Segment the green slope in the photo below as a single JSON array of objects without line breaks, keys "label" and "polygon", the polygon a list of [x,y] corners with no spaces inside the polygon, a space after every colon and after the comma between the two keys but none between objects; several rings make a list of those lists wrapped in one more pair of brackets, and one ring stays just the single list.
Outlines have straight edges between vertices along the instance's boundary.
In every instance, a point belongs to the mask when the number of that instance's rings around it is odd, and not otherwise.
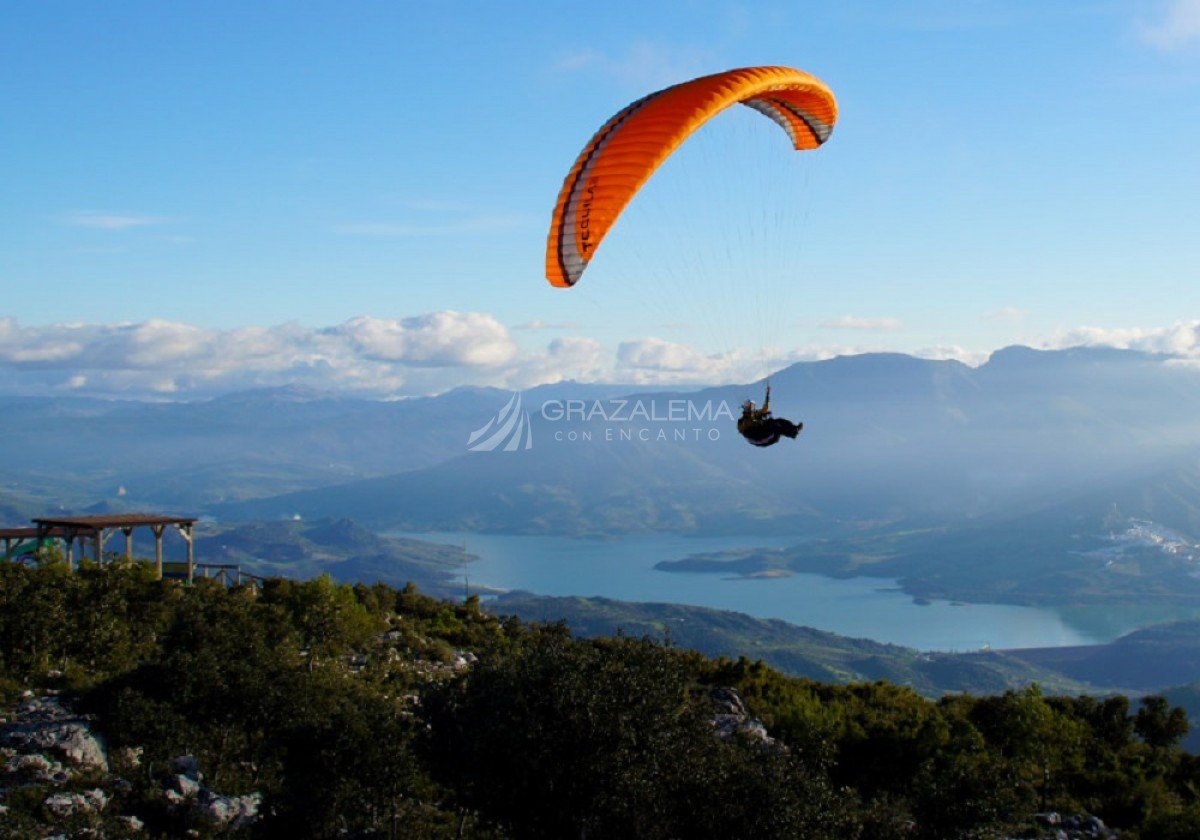
[{"label": "green slope", "polygon": [[673,604],[624,602],[604,598],[544,597],[520,592],[506,594],[488,603],[491,611],[537,621],[564,621],[578,634],[591,637],[613,635],[619,631],[634,636],[666,637],[679,646],[714,656],[758,658],[785,673],[830,682],[845,682],[883,679],[910,687],[930,697],[952,692],[995,693],[1037,682],[1050,690],[1069,693],[1099,690],[1094,686],[1000,652],[961,654],[923,653],[914,649],[862,639],[854,639],[777,620],[758,619],[736,612]]}]

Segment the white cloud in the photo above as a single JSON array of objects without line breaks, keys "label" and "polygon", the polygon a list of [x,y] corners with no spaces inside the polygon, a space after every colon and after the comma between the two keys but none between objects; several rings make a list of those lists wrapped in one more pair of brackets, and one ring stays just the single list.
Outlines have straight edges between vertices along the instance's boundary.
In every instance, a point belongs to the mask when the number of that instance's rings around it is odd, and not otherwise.
[{"label": "white cloud", "polygon": [[974,367],[986,362],[990,354],[990,352],[970,350],[957,345],[937,345],[916,350],[911,354],[917,357],[932,360],[953,360]]},{"label": "white cloud", "polygon": [[[541,347],[521,348],[504,325],[489,313],[441,311],[405,318],[358,317],[334,326],[314,328],[293,324],[213,329],[158,319],[138,323],[22,325],[14,317],[0,318],[0,394],[68,393],[106,397],[192,399],[253,388],[299,385],[322,391],[384,398],[441,392],[464,384],[518,389],[566,380],[665,386],[711,385],[754,381],[794,363],[871,352],[896,352],[897,348],[880,343],[830,344],[711,353],[690,345],[654,337],[624,340],[614,350],[585,335],[556,336]],[[1111,329],[1085,326],[1061,331],[1039,345],[1047,349],[1086,345],[1121,347],[1168,355],[1181,364],[1200,364],[1200,323],[1200,319],[1166,327]],[[983,351],[951,345],[926,347],[910,352],[925,359],[956,359],[975,366],[986,359]]]},{"label": "white cloud", "polygon": [[573,322],[560,322],[556,323],[546,322],[539,319],[533,319],[533,320],[512,326],[512,330],[526,331],[567,330],[571,330],[580,329],[580,324]]},{"label": "white cloud", "polygon": [[1042,343],[1044,347],[1053,349],[1077,346],[1105,346],[1189,358],[1200,358],[1200,320],[1178,323],[1168,327],[1146,328],[1142,327],[1122,328],[1103,328],[1085,326],[1061,331]]},{"label": "white cloud", "polygon": [[472,204],[466,201],[455,199],[425,198],[403,198],[400,202],[410,209],[425,212],[447,212],[466,213],[473,209]]},{"label": "white cloud", "polygon": [[581,48],[560,57],[555,63],[555,69],[563,71],[573,71],[585,69],[591,66],[599,65],[607,60],[605,54],[597,50],[586,48]]},{"label": "white cloud", "polygon": [[440,390],[484,377],[503,378],[517,361],[517,347],[502,324],[489,314],[443,311],[405,319],[356,318],[334,327],[311,329],[294,324],[215,330],[157,319],[135,324],[64,324],[25,327],[12,318],[0,318],[0,392],[51,392],[57,388],[112,395],[176,394],[194,396],[251,388],[300,383],[331,391],[350,391],[383,396]]},{"label": "white cloud", "polygon": [[506,230],[523,225],[526,221],[525,217],[517,215],[490,215],[463,218],[439,222],[366,222],[341,224],[332,226],[333,232],[341,234],[377,237],[413,237],[440,236]]},{"label": "white cloud", "polygon": [[170,221],[165,217],[142,215],[86,212],[72,214],[65,217],[65,223],[74,226],[113,231],[160,224]]},{"label": "white cloud", "polygon": [[764,347],[750,353],[738,349],[718,354],[707,354],[688,345],[654,338],[622,342],[618,347],[616,365],[606,374],[606,381],[634,384],[682,385],[687,384],[712,385],[731,382],[746,382],[758,380],[778,370],[800,361],[815,361],[870,351],[877,348],[841,345],[829,346],[812,346],[785,350],[774,347]]},{"label": "white cloud", "polygon": [[1139,28],[1139,34],[1146,43],[1163,50],[1176,50],[1196,44],[1200,44],[1200,0],[1171,0],[1163,6],[1161,16],[1157,21],[1143,23]]},{"label": "white cloud", "polygon": [[568,380],[587,381],[599,381],[605,378],[605,359],[601,345],[596,340],[585,337],[563,337],[552,339],[544,352],[525,355],[502,379],[493,383],[512,389],[521,389]]},{"label": "white cloud", "polygon": [[622,342],[618,347],[617,360],[619,367],[635,371],[650,371],[686,374],[709,372],[721,363],[722,357],[706,355],[687,345],[654,338],[648,338],[635,341]]},{"label": "white cloud", "polygon": [[1028,314],[1028,310],[1015,306],[1006,306],[995,310],[985,312],[982,317],[987,320],[1008,321],[1020,321]]},{"label": "white cloud", "polygon": [[489,314],[444,311],[398,320],[361,316],[335,328],[348,339],[364,358],[378,361],[399,362],[414,366],[446,367],[457,366],[498,366],[508,361],[516,354],[516,346],[501,323]]},{"label": "white cloud", "polygon": [[694,48],[680,47],[644,40],[632,44],[621,53],[611,54],[589,48],[584,48],[560,57],[553,69],[562,72],[600,72],[638,90],[647,91],[684,81],[702,74],[706,65],[711,64],[711,57],[706,51]]},{"label": "white cloud", "polygon": [[859,317],[848,315],[824,321],[819,326],[824,329],[835,330],[882,331],[895,331],[901,329],[903,325],[899,319],[890,317]]}]

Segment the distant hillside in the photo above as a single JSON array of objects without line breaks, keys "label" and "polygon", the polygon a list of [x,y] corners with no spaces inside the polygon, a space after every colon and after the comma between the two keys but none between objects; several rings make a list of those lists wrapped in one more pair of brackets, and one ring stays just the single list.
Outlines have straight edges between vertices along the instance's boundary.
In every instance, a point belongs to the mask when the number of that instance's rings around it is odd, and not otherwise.
[{"label": "distant hillside", "polygon": [[[541,399],[527,395],[535,447],[529,452],[465,452],[465,437],[453,457],[401,474],[212,508],[221,517],[269,517],[293,511],[308,515],[361,515],[376,526],[401,529],[472,529],[575,534],[665,530],[707,532],[774,530],[806,533],[840,523],[931,522],[980,517],[1035,501],[1046,504],[1086,483],[1109,482],[1200,448],[1200,372],[1136,352],[1086,349],[1050,352],[1010,347],[976,370],[956,362],[923,360],[896,354],[869,354],[794,365],[772,376],[776,412],[805,421],[802,438],[762,451],[745,446],[728,419],[688,423],[556,417],[536,410]],[[687,396],[692,404],[737,407],[744,398],[760,396],[761,383],[699,390]],[[664,407],[686,395],[664,392],[634,395],[646,405]],[[701,439],[672,440],[679,427],[702,429]],[[649,440],[620,440],[621,431],[649,432]],[[592,435],[589,441],[560,440],[571,433]]]},{"label": "distant hillside", "polygon": [[610,636],[620,632],[630,636],[665,637],[679,647],[696,650],[710,656],[758,658],[787,674],[838,683],[883,679],[912,688],[930,698],[953,692],[996,693],[1036,682],[1055,692],[1097,691],[1096,686],[1027,660],[1012,658],[1003,653],[944,654],[924,653],[905,647],[846,637],[774,619],[757,619],[741,613],[673,604],[624,602],[605,598],[544,597],[523,593],[508,593],[487,603],[490,611],[497,614],[514,614],[528,621],[565,621],[575,633],[590,637]]},{"label": "distant hillside", "polygon": [[44,512],[43,507],[35,500],[13,493],[0,491],[0,527],[22,527],[28,524],[29,519]]},{"label": "distant hillside", "polygon": [[631,637],[648,636],[715,657],[760,659],[783,673],[835,683],[882,679],[931,697],[960,692],[987,695],[1036,683],[1047,691],[1070,694],[1122,694],[1135,698],[1163,692],[1170,702],[1186,708],[1192,727],[1183,744],[1191,751],[1200,753],[1200,621],[1177,622],[1139,630],[1103,645],[980,652],[967,654],[923,653],[904,647],[845,637],[777,620],[760,620],[740,613],[679,605],[625,602],[602,598],[544,597],[512,592],[489,602],[489,610],[497,614],[514,614],[527,621],[565,621],[574,633],[587,637],[611,636],[619,632]]},{"label": "distant hillside", "polygon": [[1200,459],[1080,490],[1037,511],[1016,515],[993,515],[974,522],[796,547],[780,563],[798,571],[823,571],[834,574],[869,573],[899,579],[907,591],[918,596],[970,601],[1029,604],[1142,603],[1166,607],[1200,604]]},{"label": "distant hillside", "polygon": [[805,530],[817,515],[802,502],[756,483],[745,469],[732,470],[685,446],[662,446],[634,440],[608,448],[601,446],[579,447],[568,457],[551,445],[520,453],[468,453],[439,466],[388,477],[216,507],[217,515],[244,518],[273,518],[283,516],[352,516],[379,529],[441,530],[598,535],[634,532],[677,531],[739,532]]},{"label": "distant hillside", "polygon": [[1126,684],[1150,693],[1186,683],[1200,682],[1200,620],[1174,623],[1141,629],[1105,645],[1010,651],[1012,657],[1037,666],[1056,671],[1075,679],[1101,685]]},{"label": "distant hillside", "polygon": [[84,501],[113,496],[123,487],[130,501],[157,506],[177,504],[194,509],[212,503],[272,494],[431,465],[458,453],[469,431],[502,403],[504,392],[464,388],[435,398],[388,402],[328,396],[293,388],[242,393],[198,402],[155,403],[49,398],[0,397],[0,459],[6,465],[3,480],[55,470],[61,476],[61,495]]},{"label": "distant hillside", "polygon": [[[731,415],[743,399],[761,395],[762,382],[682,392],[562,383],[523,394],[534,445],[531,450],[468,452],[468,435],[494,418],[511,395],[490,389],[459,389],[437,397],[387,403],[322,396],[291,389],[234,395],[199,403],[145,404],[63,400],[0,400],[0,457],[7,467],[0,489],[26,496],[50,475],[62,476],[62,504],[79,510],[167,509],[212,515],[221,521],[350,518],[376,530],[449,530],[589,536],[653,532],[796,535],[805,545],[770,564],[834,574],[875,573],[898,579],[914,594],[963,600],[1053,604],[1119,603],[1132,597],[1183,605],[1200,604],[1200,586],[1190,554],[1200,535],[1200,371],[1151,354],[1095,348],[1043,351],[1014,347],[998,351],[980,368],[895,354],[867,354],[793,365],[771,376],[776,412],[805,422],[801,439],[759,451],[739,439]],[[670,419],[670,406],[682,406],[684,419]],[[688,413],[707,406],[712,413],[700,419]]]},{"label": "distant hillside", "polygon": [[246,571],[262,576],[309,578],[325,573],[340,581],[369,583],[383,582],[399,588],[411,581],[426,591],[448,595],[459,592],[453,581],[471,558],[458,547],[406,539],[381,537],[348,520],[323,520],[314,522],[293,521],[226,525],[202,525],[196,540],[196,555],[201,562],[238,564]]}]

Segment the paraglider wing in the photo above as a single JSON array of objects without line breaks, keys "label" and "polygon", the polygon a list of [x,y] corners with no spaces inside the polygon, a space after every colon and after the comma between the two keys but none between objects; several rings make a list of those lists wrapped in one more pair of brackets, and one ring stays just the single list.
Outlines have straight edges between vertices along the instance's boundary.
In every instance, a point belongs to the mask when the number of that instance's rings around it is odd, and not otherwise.
[{"label": "paraglider wing", "polygon": [[837,106],[833,94],[823,82],[802,71],[784,67],[756,67],[733,70],[689,81],[651,94],[627,106],[604,125],[581,152],[565,180],[552,217],[546,257],[546,277],[553,286],[569,287],[577,283],[604,237],[632,198],[666,158],[703,124],[728,107],[740,102],[764,114],[783,127],[796,150],[815,149],[828,139],[836,122]]}]

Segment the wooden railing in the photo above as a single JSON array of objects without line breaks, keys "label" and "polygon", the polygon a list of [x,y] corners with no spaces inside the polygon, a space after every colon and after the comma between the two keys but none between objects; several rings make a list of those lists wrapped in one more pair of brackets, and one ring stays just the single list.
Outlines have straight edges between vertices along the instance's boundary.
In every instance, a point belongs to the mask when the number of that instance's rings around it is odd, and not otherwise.
[{"label": "wooden railing", "polygon": [[[266,578],[243,571],[238,564],[218,564],[196,563],[193,568],[193,579],[200,578],[214,580],[220,582],[227,586],[237,586],[245,584],[250,584],[260,587]],[[163,564],[163,578],[168,579],[187,580],[187,563],[169,562]]]}]

